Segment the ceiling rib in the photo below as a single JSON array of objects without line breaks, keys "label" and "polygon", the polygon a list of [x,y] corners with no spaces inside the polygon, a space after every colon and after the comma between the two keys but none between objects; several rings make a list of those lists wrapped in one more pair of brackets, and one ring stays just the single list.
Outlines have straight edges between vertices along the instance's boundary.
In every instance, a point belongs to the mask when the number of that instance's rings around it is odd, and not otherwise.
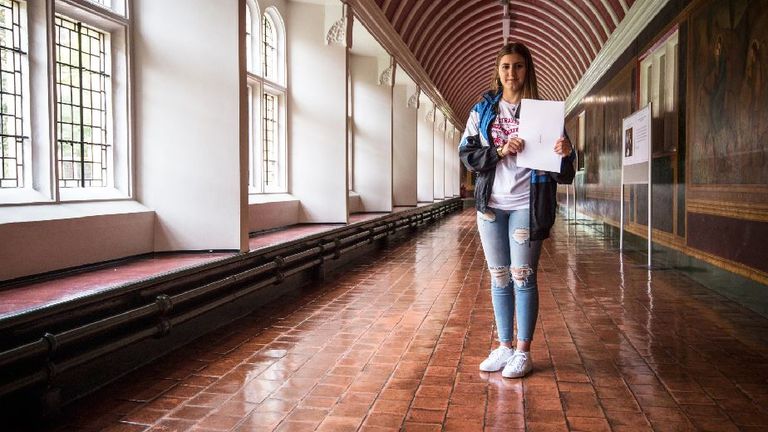
[{"label": "ceiling rib", "polygon": [[444,98],[430,77],[423,68],[418,60],[402,39],[374,0],[346,0],[352,8],[355,17],[364,24],[372,35],[390,55],[394,57],[397,63],[419,86],[422,91],[432,100],[434,104],[448,116],[454,124],[462,124],[452,107]]},{"label": "ceiling rib", "polygon": [[[498,1],[469,2],[463,0],[343,0],[357,8],[377,8],[376,17],[389,21],[387,28],[395,30],[398,37],[385,36],[381,39],[400,40],[389,44],[409,53],[394,52],[385,46],[397,59],[421,87],[424,81],[425,93],[431,98],[436,94],[438,108],[446,112],[454,124],[462,126],[470,108],[488,87],[495,54],[503,43],[502,28],[502,8]],[[572,0],[554,1],[510,0],[510,11],[512,15],[511,40],[523,42],[530,48],[537,65],[540,97],[563,100],[569,97],[622,21],[636,0]],[[409,69],[418,69],[421,74],[411,73]],[[371,16],[372,11],[365,11],[362,15]],[[417,62],[418,68],[407,63]]]},{"label": "ceiling rib", "polygon": [[[591,50],[589,54],[591,57],[597,54],[600,49],[595,43],[600,41],[600,37],[596,29],[593,24],[589,23],[588,22],[589,32],[577,21],[575,17],[568,13],[555,2],[547,2],[546,4],[542,3],[541,5],[530,5],[533,9],[537,10],[546,16],[556,12],[566,19],[571,23],[564,23],[570,26],[570,28],[574,28],[581,33],[581,37],[585,38],[590,46]],[[541,8],[551,8],[551,11]]]},{"label": "ceiling rib", "polygon": [[[601,0],[601,4],[602,4],[604,10],[606,10],[611,18],[612,22],[611,29],[615,29],[615,28],[618,24],[620,20],[617,15],[616,12],[611,4],[606,1],[608,0]],[[608,34],[612,33],[609,30]]]},{"label": "ceiling rib", "polygon": [[[610,33],[608,26],[600,13],[591,2],[586,2],[586,6],[590,11],[595,19],[597,19],[603,31],[603,34],[600,34],[600,44],[602,45],[607,37]],[[587,15],[579,6],[575,4],[573,0],[566,0],[566,4],[568,4],[582,19],[584,21],[588,23],[593,27],[594,27],[591,19]]]}]

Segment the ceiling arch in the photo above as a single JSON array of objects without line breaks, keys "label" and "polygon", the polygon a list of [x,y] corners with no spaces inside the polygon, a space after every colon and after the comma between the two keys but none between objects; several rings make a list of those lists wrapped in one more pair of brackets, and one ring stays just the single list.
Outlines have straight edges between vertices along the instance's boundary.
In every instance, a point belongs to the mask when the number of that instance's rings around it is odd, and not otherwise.
[{"label": "ceiling arch", "polygon": [[[435,85],[438,91],[458,117],[465,118],[471,107],[488,87],[496,54],[502,43],[502,8],[498,0],[469,1],[465,0],[373,0]],[[531,50],[536,64],[541,96],[548,99],[565,100],[636,0],[565,0],[561,1],[511,0],[509,9],[512,17],[511,40],[524,42]]]}]

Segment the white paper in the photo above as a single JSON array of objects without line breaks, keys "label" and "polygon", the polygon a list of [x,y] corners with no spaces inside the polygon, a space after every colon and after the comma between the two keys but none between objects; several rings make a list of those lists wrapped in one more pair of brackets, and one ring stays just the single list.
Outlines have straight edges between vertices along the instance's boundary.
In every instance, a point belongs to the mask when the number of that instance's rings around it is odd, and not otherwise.
[{"label": "white paper", "polygon": [[553,172],[560,172],[562,156],[556,153],[554,149],[557,140],[563,135],[564,117],[564,102],[526,99],[522,99],[521,103],[518,136],[524,140],[524,149],[516,155],[516,166]]}]

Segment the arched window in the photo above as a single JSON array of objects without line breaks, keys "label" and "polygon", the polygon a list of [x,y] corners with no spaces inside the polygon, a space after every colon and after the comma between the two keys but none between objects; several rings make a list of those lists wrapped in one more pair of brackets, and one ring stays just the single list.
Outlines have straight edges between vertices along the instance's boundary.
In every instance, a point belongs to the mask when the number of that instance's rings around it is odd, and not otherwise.
[{"label": "arched window", "polygon": [[246,66],[249,73],[259,76],[261,76],[259,60],[259,47],[260,35],[259,31],[260,15],[259,7],[254,0],[246,0],[245,22],[245,36],[246,58]]},{"label": "arched window", "polygon": [[269,14],[265,14],[262,19],[263,64],[264,77],[273,81],[277,81],[277,57],[278,53],[277,42],[277,36],[274,22],[273,21]]},{"label": "arched window", "polygon": [[269,7],[265,12],[262,18],[262,58],[263,62],[262,123],[262,179],[264,192],[286,192],[286,174],[287,170],[285,138],[285,112],[286,90],[283,77],[284,63],[284,28],[279,14],[274,7]]},{"label": "arched window", "polygon": [[347,100],[346,103],[347,109],[346,113],[347,127],[347,147],[348,157],[347,161],[348,179],[348,191],[354,191],[354,125],[353,116],[354,100],[352,80],[350,69],[347,70],[346,85]]},{"label": "arched window", "polygon": [[246,62],[248,71],[253,71],[253,56],[252,52],[254,44],[253,42],[252,21],[252,11],[251,6],[246,3],[246,11],[245,15],[246,23],[245,29],[246,35],[245,34],[246,54]]},{"label": "arched window", "polygon": [[258,6],[254,0],[246,0],[246,27],[245,42],[247,53],[248,88],[250,129],[249,134],[249,191],[253,193],[287,192],[287,167],[285,139],[285,111],[286,91],[284,75],[285,49],[285,36],[283,22],[276,8],[270,7],[262,14],[258,14]]}]

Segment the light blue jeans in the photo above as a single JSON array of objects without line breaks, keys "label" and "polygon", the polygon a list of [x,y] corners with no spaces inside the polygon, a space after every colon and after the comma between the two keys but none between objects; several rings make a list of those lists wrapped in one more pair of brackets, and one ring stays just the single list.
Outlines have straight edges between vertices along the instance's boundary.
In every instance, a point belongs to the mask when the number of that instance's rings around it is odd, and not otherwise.
[{"label": "light blue jeans", "polygon": [[491,293],[497,330],[500,342],[512,342],[514,320],[515,314],[517,319],[517,341],[531,341],[538,315],[538,293],[536,276],[542,240],[529,241],[529,209],[508,211],[489,208],[486,213],[477,213],[478,229],[487,263],[491,274]]}]

